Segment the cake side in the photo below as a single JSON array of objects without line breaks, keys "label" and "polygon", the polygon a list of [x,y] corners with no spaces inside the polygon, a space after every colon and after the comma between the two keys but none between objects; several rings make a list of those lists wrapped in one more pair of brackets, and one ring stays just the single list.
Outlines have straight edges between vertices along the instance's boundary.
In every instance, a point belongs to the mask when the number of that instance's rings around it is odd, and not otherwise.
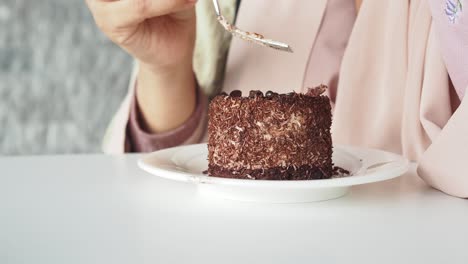
[{"label": "cake side", "polygon": [[241,97],[240,92],[236,91],[229,95],[225,94],[217,96],[211,101],[209,109],[208,140],[208,156],[209,164],[208,173],[213,176],[235,178],[281,180],[300,180],[330,178],[332,173],[332,143],[330,131],[331,121],[331,107],[328,97],[312,93],[307,95],[296,93],[279,95],[271,92],[263,96],[262,92],[252,91],[249,97]]}]

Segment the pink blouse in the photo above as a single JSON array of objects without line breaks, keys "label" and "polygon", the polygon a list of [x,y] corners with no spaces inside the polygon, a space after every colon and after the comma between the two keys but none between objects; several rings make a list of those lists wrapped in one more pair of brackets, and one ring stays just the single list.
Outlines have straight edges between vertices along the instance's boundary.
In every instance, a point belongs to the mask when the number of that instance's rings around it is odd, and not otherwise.
[{"label": "pink blouse", "polygon": [[[324,83],[330,87],[330,97],[334,103],[342,57],[350,34],[352,30],[356,12],[353,1],[329,0],[318,34],[310,55],[304,83],[310,86],[320,83]],[[449,10],[459,0],[427,0],[430,2],[433,19],[442,48],[442,54],[455,89],[459,97],[463,98],[465,90],[468,84],[468,74],[465,73],[468,65],[468,52],[461,52],[468,49],[468,15],[464,15],[462,10]],[[158,134],[150,134],[143,129],[140,122],[141,118],[136,98],[133,99],[129,121],[127,127],[126,152],[148,152],[179,145],[191,135],[201,120],[206,106],[206,97],[199,92],[197,108],[184,125],[172,131]],[[323,61],[329,62],[324,67]]]}]

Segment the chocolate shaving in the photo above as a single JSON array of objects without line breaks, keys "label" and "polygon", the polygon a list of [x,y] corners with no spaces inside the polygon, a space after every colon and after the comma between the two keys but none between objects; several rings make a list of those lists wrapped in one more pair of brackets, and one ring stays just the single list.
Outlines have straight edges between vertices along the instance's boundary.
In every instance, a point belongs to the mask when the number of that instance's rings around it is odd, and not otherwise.
[{"label": "chocolate shaving", "polygon": [[334,166],[333,169],[333,178],[340,178],[344,177],[351,176],[351,175],[350,171],[347,170],[337,166]]},{"label": "chocolate shaving", "polygon": [[278,96],[278,93],[276,93],[272,91],[268,91],[265,93],[265,97],[270,98]]},{"label": "chocolate shaving", "polygon": [[322,84],[317,87],[313,88],[308,88],[308,90],[306,94],[308,96],[316,97],[322,95],[328,88],[328,87]]},{"label": "chocolate shaving", "polygon": [[249,97],[250,98],[254,98],[259,97],[263,98],[263,93],[261,91],[257,90],[252,90],[251,92],[250,90]]},{"label": "chocolate shaving", "polygon": [[230,94],[231,97],[242,97],[242,92],[239,90],[233,90]]},{"label": "chocolate shaving", "polygon": [[248,32],[249,35],[253,35],[255,37],[260,39],[264,39],[264,36],[261,34],[253,32]]}]

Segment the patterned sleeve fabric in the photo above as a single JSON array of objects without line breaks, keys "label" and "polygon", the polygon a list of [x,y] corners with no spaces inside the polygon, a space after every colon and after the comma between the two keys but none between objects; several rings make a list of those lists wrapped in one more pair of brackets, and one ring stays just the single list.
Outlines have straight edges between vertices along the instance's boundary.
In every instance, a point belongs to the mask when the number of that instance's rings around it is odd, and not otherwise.
[{"label": "patterned sleeve fabric", "polygon": [[449,74],[455,89],[460,99],[463,99],[468,83],[468,9],[468,1],[464,0],[429,0],[431,10],[433,19],[433,26],[435,27],[441,47],[442,55],[446,65]]}]

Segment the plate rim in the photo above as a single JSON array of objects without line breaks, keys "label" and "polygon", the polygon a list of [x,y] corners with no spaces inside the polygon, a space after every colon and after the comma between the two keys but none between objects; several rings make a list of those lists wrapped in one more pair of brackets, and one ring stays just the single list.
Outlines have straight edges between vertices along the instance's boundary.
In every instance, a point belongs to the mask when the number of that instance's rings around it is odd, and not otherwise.
[{"label": "plate rim", "polygon": [[[361,156],[352,153],[367,152],[372,152],[393,157],[391,163],[381,166],[377,169],[370,170],[366,170],[365,174],[339,178],[312,180],[257,180],[237,179],[216,177],[200,174],[195,174],[182,171],[173,171],[157,167],[147,164],[146,160],[158,158],[154,156],[167,155],[188,148],[195,148],[206,147],[207,143],[200,143],[169,148],[149,153],[138,159],[137,165],[143,170],[153,175],[170,180],[200,184],[217,184],[221,185],[245,187],[268,188],[329,188],[344,187],[378,182],[396,178],[408,171],[410,164],[409,160],[398,154],[377,149],[360,147],[345,145],[334,145],[333,148],[342,150],[362,160]],[[363,166],[371,166],[363,160]],[[387,170],[382,172],[383,167]]]}]

